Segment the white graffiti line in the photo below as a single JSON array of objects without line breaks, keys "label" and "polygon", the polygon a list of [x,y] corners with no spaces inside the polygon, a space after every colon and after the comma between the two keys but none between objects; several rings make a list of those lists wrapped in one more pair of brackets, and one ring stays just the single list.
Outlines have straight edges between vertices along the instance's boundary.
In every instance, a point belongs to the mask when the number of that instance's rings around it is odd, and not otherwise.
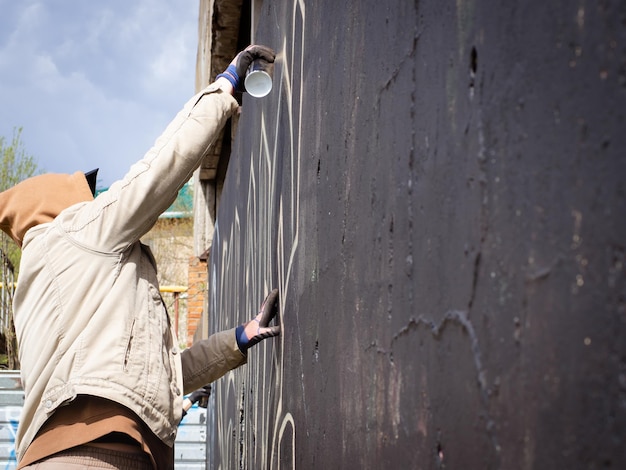
[{"label": "white graffiti line", "polygon": [[236,382],[237,372],[234,371],[227,374],[222,380],[226,382],[226,386],[218,388],[215,392],[217,395],[216,401],[221,402],[221,405],[218,404],[215,411],[217,415],[216,424],[217,422],[217,432],[220,451],[220,459],[218,468],[224,468],[226,469],[237,468],[234,462],[231,462],[231,458],[237,455],[234,447],[235,439],[235,432],[238,428],[237,424],[228,419],[230,407],[228,405],[233,402],[238,403],[239,401]]},{"label": "white graffiti line", "polygon": [[[292,147],[290,156],[292,161],[291,167],[292,175],[291,181],[295,181],[296,185],[291,186],[292,231],[293,239],[286,274],[282,265],[284,257],[280,256],[280,279],[283,283],[281,287],[281,312],[283,312],[286,304],[290,281],[299,239],[300,201],[300,179],[302,111],[303,91],[304,87],[302,81],[304,68],[305,34],[305,9],[303,0],[296,0],[293,5],[292,26],[292,45],[295,44],[296,34],[296,17],[298,10],[301,16],[302,30],[298,32],[301,39],[300,62],[299,112],[297,118],[297,132],[294,134],[293,87],[293,78],[290,74],[286,63],[284,68],[288,111],[288,115]],[[295,440],[296,424],[290,412],[286,411],[281,428],[277,431],[277,425],[283,413],[283,396],[284,388],[282,379],[284,375],[284,351],[285,333],[281,337],[281,352],[278,382],[280,391],[277,408],[275,425],[273,435],[270,468],[277,468],[273,457],[280,454],[280,446],[285,420],[289,417],[293,430],[292,453],[293,459],[292,466],[295,470],[296,445]],[[281,200],[280,211],[281,228],[279,242],[282,256],[285,247],[284,243],[283,220],[283,206]],[[291,51],[290,64],[295,64],[295,47]],[[287,58],[287,43],[285,38],[282,52],[284,57]],[[300,347],[300,363],[303,363],[302,352]],[[297,139],[297,147],[294,148],[294,135]],[[298,322],[298,312],[295,311],[296,325]],[[284,323],[281,317],[282,328],[284,332]],[[303,388],[303,400],[305,400]],[[281,464],[279,459],[277,464]]]},{"label": "white graffiti line", "polygon": [[[216,447],[220,449],[219,468],[236,468],[254,461],[262,468],[274,468],[281,465],[280,454],[287,426],[292,429],[292,464],[295,468],[295,419],[285,407],[283,396],[285,330],[284,318],[293,314],[298,325],[298,312],[287,312],[285,308],[290,298],[300,235],[300,201],[302,108],[303,92],[305,10],[303,1],[297,0],[293,3],[290,51],[286,39],[279,54],[282,72],[279,82],[277,110],[272,116],[276,129],[268,129],[268,116],[265,111],[261,111],[261,137],[258,148],[251,150],[248,181],[238,183],[248,190],[244,229],[245,233],[241,233],[240,214],[236,206],[233,224],[227,228],[225,237],[217,222],[215,228],[215,249],[212,262],[211,299],[213,331],[226,329],[230,311],[243,321],[258,307],[259,296],[269,291],[273,273],[277,270],[280,295],[280,321],[284,334],[280,338],[280,348],[261,342],[249,360],[249,367],[228,374],[226,386],[216,392],[217,438]],[[277,179],[279,162],[283,163],[283,156],[277,153],[286,147],[290,174],[282,177],[283,186],[279,189]],[[268,224],[277,222],[277,240],[272,239],[272,228]],[[285,123],[281,115],[283,107],[287,108],[285,137]],[[231,409],[235,402],[244,420]],[[294,46],[299,39],[301,50],[297,51]],[[271,358],[273,367],[265,367]],[[285,210],[288,206],[290,211],[286,217]],[[245,403],[252,396],[250,406]],[[260,392],[251,396],[252,390]],[[302,351],[300,347],[300,359],[302,363]],[[275,393],[270,393],[273,384]],[[297,75],[299,82],[293,83]],[[297,326],[293,332],[299,334]],[[251,416],[245,416],[249,409]]]},{"label": "white graffiti line", "polygon": [[278,454],[278,462],[281,462],[281,454],[280,456],[281,443],[283,439],[285,431],[288,425],[291,425],[291,430],[292,440],[291,445],[292,453],[291,451],[292,459],[292,467],[290,468],[296,469],[295,458],[295,449],[296,445],[295,440],[295,432],[296,434],[295,426],[295,422],[292,415],[288,412],[285,416],[281,425],[279,433]]}]

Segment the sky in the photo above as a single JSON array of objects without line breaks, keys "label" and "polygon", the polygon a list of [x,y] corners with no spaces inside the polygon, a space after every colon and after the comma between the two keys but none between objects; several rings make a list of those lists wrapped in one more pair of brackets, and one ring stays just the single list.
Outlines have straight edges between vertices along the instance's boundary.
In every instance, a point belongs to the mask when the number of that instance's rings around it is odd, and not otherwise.
[{"label": "sky", "polygon": [[17,128],[22,128],[21,142],[26,153],[34,158],[41,172],[70,173],[100,168],[97,187],[107,187],[124,176],[133,163],[143,157],[169,122],[194,93],[195,67],[198,39],[198,18],[199,0],[0,0],[0,136],[10,143]]}]

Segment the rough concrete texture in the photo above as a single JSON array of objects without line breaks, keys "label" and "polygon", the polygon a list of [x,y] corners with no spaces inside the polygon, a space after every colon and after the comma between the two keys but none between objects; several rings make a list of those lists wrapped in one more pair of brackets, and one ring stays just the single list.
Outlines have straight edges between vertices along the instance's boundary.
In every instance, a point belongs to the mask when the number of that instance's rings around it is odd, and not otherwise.
[{"label": "rough concrete texture", "polygon": [[209,268],[211,328],[219,331],[251,318],[269,288],[280,287],[283,335],[251,350],[248,364],[217,382],[211,404],[209,461],[212,468],[618,469],[626,467],[626,290],[624,268],[626,244],[626,3],[620,0],[495,2],[489,1],[265,1],[259,19],[256,40],[279,50],[272,94],[261,100],[243,96],[243,110],[220,205]]}]

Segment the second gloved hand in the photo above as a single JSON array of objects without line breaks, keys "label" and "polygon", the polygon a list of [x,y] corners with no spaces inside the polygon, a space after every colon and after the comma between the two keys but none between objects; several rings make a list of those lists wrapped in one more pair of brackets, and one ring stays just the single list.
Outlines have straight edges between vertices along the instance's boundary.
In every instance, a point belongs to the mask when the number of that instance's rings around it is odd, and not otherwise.
[{"label": "second gloved hand", "polygon": [[254,319],[236,328],[236,339],[240,350],[245,354],[250,347],[267,338],[279,335],[281,331],[279,325],[269,326],[270,321],[275,317],[278,311],[278,289],[273,289],[266,298],[262,305],[259,313]]},{"label": "second gloved hand", "polygon": [[208,398],[210,396],[211,390],[211,385],[209,384],[191,393],[188,397],[192,404],[193,404],[199,401],[204,397]]}]

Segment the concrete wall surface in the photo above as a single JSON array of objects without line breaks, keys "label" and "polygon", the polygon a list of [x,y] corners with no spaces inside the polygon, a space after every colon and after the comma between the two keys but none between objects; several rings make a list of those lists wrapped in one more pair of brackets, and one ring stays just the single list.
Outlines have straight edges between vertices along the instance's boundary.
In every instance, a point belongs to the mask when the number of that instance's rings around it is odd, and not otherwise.
[{"label": "concrete wall surface", "polygon": [[254,316],[262,299],[273,286],[280,289],[282,336],[252,348],[247,364],[216,383],[209,407],[209,468],[510,469],[625,469],[626,407],[626,3],[620,0],[530,0],[515,2],[476,0],[264,1],[259,11],[255,40],[278,50],[272,94],[260,100],[245,96],[219,209],[209,265],[210,327],[215,331],[230,328]]}]

